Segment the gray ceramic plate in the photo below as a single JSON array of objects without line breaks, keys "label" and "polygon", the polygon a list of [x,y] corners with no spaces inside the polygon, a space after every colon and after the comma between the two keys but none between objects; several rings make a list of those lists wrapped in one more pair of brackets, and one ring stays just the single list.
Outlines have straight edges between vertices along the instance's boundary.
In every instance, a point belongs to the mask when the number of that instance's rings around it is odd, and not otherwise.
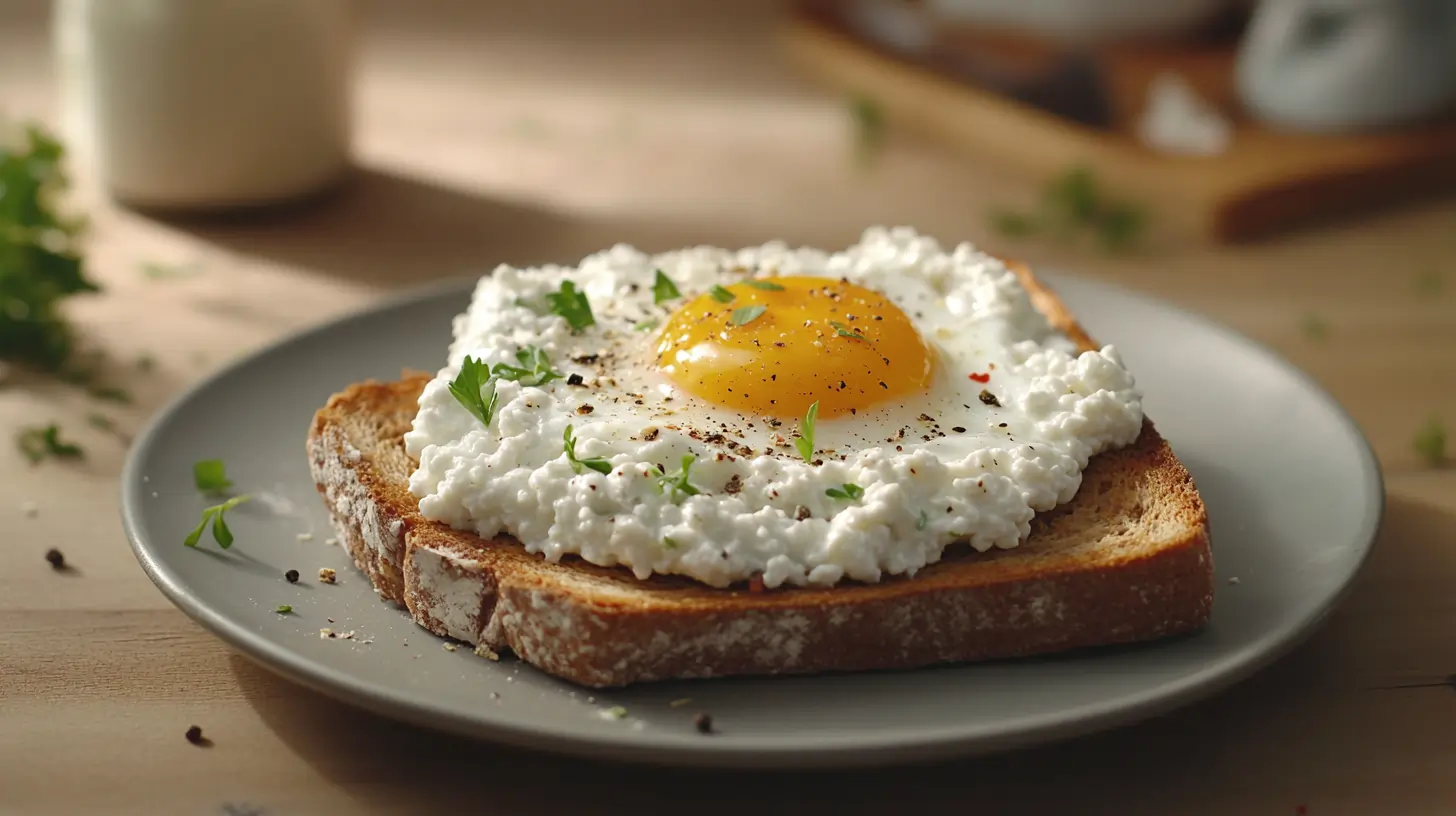
[{"label": "gray ceramic plate", "polygon": [[[125,529],[146,572],[173,602],[228,643],[277,672],[337,698],[401,719],[507,743],[614,759],[685,764],[786,767],[895,762],[1010,748],[1079,734],[1150,716],[1211,693],[1255,671],[1307,635],[1340,598],[1369,552],[1382,512],[1383,492],[1376,461],[1350,418],[1308,378],[1250,341],[1173,308],[1092,282],[1054,276],[1049,279],[1100,339],[1117,344],[1146,392],[1146,409],[1192,472],[1209,508],[1218,580],[1212,625],[1199,635],[1158,644],[1036,659],[890,673],[672,683],[593,694],[511,661],[489,662],[462,648],[452,653],[398,609],[380,602],[342,550],[327,543],[330,533],[306,466],[303,443],[311,415],[332,393],[359,379],[395,377],[405,367],[435,371],[443,360],[451,319],[468,301],[469,281],[431,290],[290,338],[209,378],[164,410],[133,448],[122,479]],[[239,488],[263,496],[231,513],[237,543],[225,554],[210,543],[192,550],[181,544],[207,502],[192,489],[191,464],[209,457],[222,457]],[[721,733],[699,736],[691,724],[697,712],[711,712]],[[320,566],[338,569],[337,586],[316,583]],[[320,627],[354,633],[350,640],[320,639]],[[305,580],[290,586],[281,576],[297,568]],[[628,712],[619,720],[603,713],[619,705]],[[276,614],[279,604],[291,604],[293,615]]]}]

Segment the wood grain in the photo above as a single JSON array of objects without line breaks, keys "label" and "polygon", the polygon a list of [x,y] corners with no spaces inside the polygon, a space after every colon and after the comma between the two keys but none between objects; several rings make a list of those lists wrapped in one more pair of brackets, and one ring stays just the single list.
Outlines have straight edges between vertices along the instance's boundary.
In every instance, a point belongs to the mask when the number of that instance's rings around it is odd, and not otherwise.
[{"label": "wood grain", "polygon": [[[1456,471],[1428,469],[1410,447],[1417,427],[1434,413],[1456,426],[1456,208],[1450,199],[1233,250],[1184,245],[1160,233],[1147,253],[1111,258],[1066,247],[1008,243],[982,229],[987,207],[1029,202],[1035,189],[895,132],[873,170],[859,173],[850,160],[852,133],[843,103],[800,80],[775,48],[776,4],[631,2],[432,3],[367,6],[358,114],[360,173],[338,196],[278,218],[199,222],[163,221],[115,209],[100,196],[83,167],[77,202],[94,220],[90,260],[107,293],[75,303],[74,316],[137,394],[136,406],[98,405],[68,388],[23,378],[0,391],[0,429],[57,420],[88,449],[86,462],[28,467],[7,443],[0,451],[0,814],[447,813],[466,809],[535,814],[801,812],[811,803],[843,813],[936,812],[1291,814],[1448,813],[1456,796],[1456,693],[1446,688],[1376,689],[1439,680],[1456,670]],[[361,306],[390,290],[507,261],[568,258],[624,240],[653,250],[694,242],[736,245],[770,238],[837,246],[875,222],[911,223],[948,239],[971,238],[1045,268],[1071,269],[1171,300],[1221,321],[1282,352],[1333,391],[1370,436],[1387,474],[1390,513],[1371,563],[1351,597],[1307,645],[1227,694],[1152,722],[1046,749],[938,766],[851,774],[762,775],[659,771],[588,764],[442,737],[356,711],[274,677],[236,656],[169,605],[136,566],[118,525],[116,491],[124,444],[85,422],[97,410],[132,432],[170,396],[217,366],[286,332]],[[55,118],[43,1],[19,0],[0,7],[0,107],[12,115]],[[139,273],[141,262],[199,260],[201,275],[158,282]],[[41,554],[59,546],[77,572],[54,574]],[[1442,274],[1445,289],[1428,291],[1417,280],[1426,268]],[[195,722],[215,744],[190,746],[182,735]],[[1308,314],[1328,326],[1322,339],[1301,330]],[[150,374],[134,368],[140,354],[156,357]]]}]

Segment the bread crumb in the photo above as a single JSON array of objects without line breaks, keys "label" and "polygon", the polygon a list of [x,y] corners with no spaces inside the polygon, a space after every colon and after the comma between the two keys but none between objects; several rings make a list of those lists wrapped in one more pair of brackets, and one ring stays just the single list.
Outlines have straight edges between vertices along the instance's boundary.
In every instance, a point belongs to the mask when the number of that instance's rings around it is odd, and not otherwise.
[{"label": "bread crumb", "polygon": [[452,652],[456,651],[457,647],[454,643],[447,642],[442,644],[442,648],[447,651]]},{"label": "bread crumb", "polygon": [[313,539],[313,534],[305,532],[303,533],[297,533],[297,541],[309,541]]},{"label": "bread crumb", "polygon": [[480,644],[475,647],[474,652],[476,655],[492,661],[499,661],[501,656],[489,647],[483,644]]},{"label": "bread crumb", "polygon": [[326,539],[325,543],[329,545],[338,545],[338,539],[331,537]]},{"label": "bread crumb", "polygon": [[1231,585],[1237,585],[1240,583],[1240,579],[1236,576],[1228,578],[1228,583]]},{"label": "bread crumb", "polygon": [[39,507],[37,503],[33,501],[26,501],[21,506],[22,512],[26,518],[36,518],[39,513]]},{"label": "bread crumb", "polygon": [[347,632],[338,634],[338,638],[347,640],[355,638],[355,631],[352,630]]},{"label": "bread crumb", "polygon": [[319,635],[321,639],[328,639],[335,638],[336,636],[332,629],[328,628],[321,628],[319,631]]},{"label": "bread crumb", "polygon": [[331,584],[335,584],[337,579],[336,572],[333,568],[320,568],[318,572],[318,580],[323,583]]}]

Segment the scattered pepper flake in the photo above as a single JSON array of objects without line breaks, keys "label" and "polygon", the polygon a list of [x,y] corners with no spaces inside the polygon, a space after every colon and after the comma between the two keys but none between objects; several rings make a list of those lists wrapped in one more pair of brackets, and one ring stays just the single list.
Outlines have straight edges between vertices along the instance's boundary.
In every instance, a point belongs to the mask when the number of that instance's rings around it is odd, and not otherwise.
[{"label": "scattered pepper flake", "polygon": [[64,571],[67,567],[64,556],[57,548],[50,548],[45,554],[45,558],[54,571]]},{"label": "scattered pepper flake", "polygon": [[191,725],[185,733],[185,738],[191,744],[203,747],[208,747],[212,745],[212,741],[204,737],[200,726]]},{"label": "scattered pepper flake", "polygon": [[983,384],[988,383],[990,378],[990,373],[972,373],[968,375],[969,379],[978,383]]},{"label": "scattered pepper flake", "polygon": [[695,718],[694,725],[698,733],[703,734],[709,734],[714,733],[714,725],[713,720],[710,714],[704,712],[698,714]]},{"label": "scattered pepper flake", "polygon": [[761,594],[765,592],[765,587],[763,578],[761,574],[755,573],[750,579],[748,583],[748,591],[752,594]]},{"label": "scattered pepper flake", "polygon": [[298,571],[294,569],[289,569],[283,574],[288,583],[297,583],[300,577],[300,575]]},{"label": "scattered pepper flake", "polygon": [[998,398],[988,390],[984,389],[979,393],[979,398],[982,403],[994,407],[1001,407]]}]

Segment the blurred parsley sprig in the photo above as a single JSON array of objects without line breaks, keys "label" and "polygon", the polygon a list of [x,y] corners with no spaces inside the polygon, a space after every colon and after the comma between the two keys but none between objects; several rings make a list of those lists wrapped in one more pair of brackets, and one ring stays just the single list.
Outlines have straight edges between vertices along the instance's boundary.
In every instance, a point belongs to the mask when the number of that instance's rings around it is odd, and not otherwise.
[{"label": "blurred parsley sprig", "polygon": [[82,219],[58,214],[54,200],[68,185],[61,166],[64,150],[60,142],[36,125],[28,125],[12,136],[0,123],[0,359],[67,376],[75,345],[73,332],[58,308],[67,296],[99,291],[99,287],[86,277],[77,244],[83,225]]},{"label": "blurred parsley sprig", "polygon": [[1044,187],[1036,212],[1028,213],[1001,210],[990,215],[991,227],[1003,235],[1012,238],[1045,235],[1064,240],[1070,239],[1091,230],[1104,250],[1113,252],[1131,249],[1145,232],[1149,218],[1146,210],[1134,204],[1109,198],[1090,169],[1085,167],[1074,167]]}]

